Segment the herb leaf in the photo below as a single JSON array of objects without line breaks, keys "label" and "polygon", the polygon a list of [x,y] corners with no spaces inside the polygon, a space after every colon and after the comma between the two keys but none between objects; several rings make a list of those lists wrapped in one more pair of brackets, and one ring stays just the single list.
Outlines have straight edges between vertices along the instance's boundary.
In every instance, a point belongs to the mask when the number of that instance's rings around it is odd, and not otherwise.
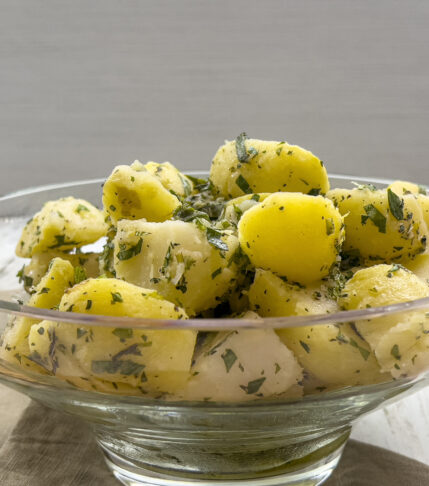
[{"label": "herb leaf", "polygon": [[366,213],[366,217],[362,215],[362,224],[366,223],[367,219],[370,219],[377,228],[380,233],[386,233],[386,218],[373,204],[369,204],[363,207]]},{"label": "herb leaf", "polygon": [[387,191],[389,207],[392,214],[397,220],[402,220],[404,219],[403,210],[404,204],[404,200],[402,199],[389,188]]},{"label": "herb leaf", "polygon": [[226,349],[222,355],[221,356],[224,362],[226,368],[226,372],[228,373],[235,362],[236,362],[237,358],[236,354],[230,349]]},{"label": "herb leaf", "polygon": [[218,249],[224,251],[228,251],[228,245],[224,242],[223,242],[221,238],[222,234],[218,231],[212,228],[207,228],[206,230],[206,234],[208,242],[213,246]]},{"label": "herb leaf", "polygon": [[401,356],[399,351],[399,347],[398,344],[394,344],[391,350],[391,355],[397,360],[401,360]]},{"label": "herb leaf", "polygon": [[235,182],[238,187],[245,193],[248,194],[252,194],[253,192],[249,184],[245,178],[240,174],[237,178]]},{"label": "herb leaf", "polygon": [[238,158],[239,162],[244,163],[249,163],[249,155],[252,158],[258,155],[258,151],[254,147],[250,147],[246,150],[245,142],[247,138],[245,131],[236,138],[235,142],[237,158]]},{"label": "herb leaf", "polygon": [[82,266],[78,266],[74,268],[74,272],[75,284],[78,284],[83,281],[87,279],[87,275],[85,270]]},{"label": "herb leaf", "polygon": [[240,384],[240,388],[244,390],[248,395],[257,393],[266,379],[267,378],[263,377],[258,379],[248,382],[247,386],[241,385]]},{"label": "herb leaf", "polygon": [[117,258],[121,261],[124,261],[132,258],[140,253],[142,248],[143,240],[144,239],[140,238],[136,245],[130,247],[130,248],[126,249],[125,245],[121,245],[120,247],[120,251],[116,254]]}]

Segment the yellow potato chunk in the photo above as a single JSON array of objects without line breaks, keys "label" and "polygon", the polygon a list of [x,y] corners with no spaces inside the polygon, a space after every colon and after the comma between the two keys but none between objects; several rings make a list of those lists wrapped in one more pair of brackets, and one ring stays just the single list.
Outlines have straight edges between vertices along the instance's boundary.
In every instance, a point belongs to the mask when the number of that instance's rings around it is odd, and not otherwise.
[{"label": "yellow potato chunk", "polygon": [[107,226],[104,220],[103,213],[90,203],[84,200],[69,197],[47,202],[43,207],[26,225],[16,249],[17,256],[30,259],[34,254],[51,250],[65,251],[83,246],[96,241],[105,235],[107,231]]},{"label": "yellow potato chunk", "polygon": [[[74,284],[74,269],[70,262],[55,257],[50,263],[48,271],[35,288],[35,293],[29,298],[28,306],[46,309],[51,309],[57,307],[66,289]],[[13,321],[11,326],[4,332],[2,345],[0,349],[0,357],[8,361],[36,371],[40,371],[37,359],[35,360],[30,350],[29,345],[28,338],[31,326],[38,321],[27,317],[18,317]]]},{"label": "yellow potato chunk", "polygon": [[140,286],[154,289],[169,300],[183,307],[189,315],[195,315],[202,311],[218,305],[221,299],[235,284],[237,276],[237,268],[232,258],[238,247],[237,237],[228,232],[221,233],[213,229],[203,226],[199,227],[192,222],[172,221],[161,223],[151,223],[143,221],[124,221],[118,222],[118,231],[115,240],[115,269],[117,277]]},{"label": "yellow potato chunk", "polygon": [[[359,332],[369,344],[381,366],[383,371],[389,372],[396,378],[404,376],[413,376],[424,370],[429,369],[429,327],[428,318],[423,311],[410,311],[362,321],[356,321],[356,326]],[[347,310],[362,309],[381,306],[413,300],[429,296],[429,290],[426,284],[411,272],[398,265],[379,264],[359,271],[347,282],[338,303]]]},{"label": "yellow potato chunk", "polygon": [[153,162],[149,162],[143,165],[139,161],[135,161],[130,167],[138,171],[146,171],[158,178],[164,187],[169,190],[182,197],[189,196],[192,192],[193,188],[193,184],[191,180],[180,172],[176,167],[169,162],[159,163]]},{"label": "yellow potato chunk", "polygon": [[[295,355],[303,368],[320,389],[344,386],[360,385],[376,383],[385,379],[375,358],[368,345],[361,337],[354,327],[349,324],[329,324],[290,328],[278,329],[277,333],[281,340]],[[270,272],[262,270],[257,270],[254,282],[249,291],[249,299],[251,307],[264,317],[275,317],[297,315],[316,315],[336,312],[338,309],[335,301],[326,296],[323,286],[320,282],[304,289],[295,285],[287,284]]]},{"label": "yellow potato chunk", "polygon": [[153,175],[148,170],[137,170],[131,166],[121,165],[115,168],[110,176],[104,184],[103,193],[103,204],[106,211],[114,223],[122,219],[132,220],[145,218],[149,221],[161,222],[171,218],[175,210],[180,204],[179,199],[166,188],[163,185],[159,178]]},{"label": "yellow potato chunk", "polygon": [[413,194],[399,195],[390,190],[374,190],[363,186],[352,190],[342,189],[331,190],[327,195],[338,208],[341,214],[345,216],[346,236],[343,247],[345,252],[355,252],[366,261],[399,261],[413,256],[425,250],[428,232],[418,200]]},{"label": "yellow potato chunk", "polygon": [[[276,396],[289,397],[298,397],[302,395],[302,369],[293,354],[281,341],[272,329],[253,329],[216,333],[213,338],[208,338],[196,359],[192,369],[191,378],[181,398],[188,400],[196,400],[230,402],[240,402]],[[243,316],[249,319],[253,318],[250,314]]]},{"label": "yellow potato chunk", "polygon": [[429,197],[425,195],[419,194],[417,197],[418,202],[423,214],[423,217],[427,227],[429,228]]},{"label": "yellow potato chunk", "polygon": [[404,261],[402,265],[412,272],[420,278],[426,283],[429,284],[429,253],[424,253],[416,256],[412,259]]},{"label": "yellow potato chunk", "polygon": [[274,192],[284,191],[291,192],[300,192],[314,195],[326,193],[329,189],[329,183],[326,170],[322,162],[310,152],[298,146],[282,142],[247,139],[243,133],[234,141],[228,142],[219,148],[213,160],[210,173],[210,178],[219,194],[226,198],[235,198],[247,193]]},{"label": "yellow potato chunk", "polygon": [[392,183],[387,187],[397,194],[401,196],[411,194],[423,194],[427,195],[425,189],[417,184],[411,182],[398,180]]},{"label": "yellow potato chunk", "polygon": [[41,279],[47,273],[50,262],[55,258],[60,258],[68,261],[75,267],[82,266],[87,277],[97,277],[99,274],[99,253],[79,253],[73,254],[55,251],[47,251],[49,252],[37,253],[33,255],[30,262],[24,266],[19,275],[27,291],[30,291],[31,288],[38,285]]},{"label": "yellow potato chunk", "polygon": [[30,348],[40,355],[41,362],[58,377],[64,379],[84,377],[116,383],[123,383],[140,389],[148,393],[168,393],[183,387],[188,378],[197,332],[190,330],[144,330],[120,328],[114,328],[114,316],[121,316],[158,319],[182,319],[187,317],[184,310],[169,302],[152,290],[144,289],[120,280],[107,279],[90,279],[75,286],[64,295],[60,304],[60,310],[90,314],[101,314],[112,316],[112,327],[82,326],[44,321],[32,327],[29,338]]},{"label": "yellow potato chunk", "polygon": [[321,196],[316,197],[293,193],[276,193],[271,195],[261,203],[246,211],[239,222],[238,229],[240,244],[254,266],[273,271],[293,282],[308,283],[319,280],[328,274],[331,267],[337,259],[340,246],[343,239],[343,218],[334,206],[331,201]]}]

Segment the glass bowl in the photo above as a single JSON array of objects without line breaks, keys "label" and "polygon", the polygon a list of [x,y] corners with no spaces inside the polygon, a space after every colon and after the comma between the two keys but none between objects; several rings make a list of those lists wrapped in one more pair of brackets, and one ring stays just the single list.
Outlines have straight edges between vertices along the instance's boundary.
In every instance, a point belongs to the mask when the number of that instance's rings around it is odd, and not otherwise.
[{"label": "glass bowl", "polygon": [[[181,485],[309,485],[321,484],[335,468],[351,431],[352,424],[361,416],[416,390],[427,384],[427,375],[423,372],[416,376],[387,377],[370,384],[329,388],[315,386],[312,394],[294,398],[278,396],[235,403],[187,400],[165,396],[114,394],[81,389],[54,376],[40,374],[0,359],[0,380],[5,384],[52,408],[80,417],[91,427],[113,473],[123,484],[168,486]],[[250,329],[255,328],[276,329],[367,321],[388,316],[393,319],[419,312],[426,317],[429,310],[429,298],[383,307],[325,315],[299,317],[267,318],[261,320],[237,319],[150,320],[88,315],[32,308],[18,303],[22,291],[15,275],[22,266],[22,260],[14,256],[14,249],[24,223],[47,201],[71,195],[85,199],[101,207],[101,179],[42,187],[19,192],[0,199],[0,325],[2,331],[13,317],[22,316],[59,322],[78,328],[84,325],[130,329],[193,329],[204,331]],[[352,181],[375,184],[383,188],[389,181],[363,179],[358,177],[330,176],[331,187],[351,187]]]}]

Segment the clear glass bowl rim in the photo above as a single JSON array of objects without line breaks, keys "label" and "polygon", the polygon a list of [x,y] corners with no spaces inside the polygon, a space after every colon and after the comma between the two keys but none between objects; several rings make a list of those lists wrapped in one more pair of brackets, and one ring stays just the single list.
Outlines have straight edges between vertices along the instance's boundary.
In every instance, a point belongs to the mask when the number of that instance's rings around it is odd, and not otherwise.
[{"label": "clear glass bowl rim", "polygon": [[[429,297],[420,299],[379,307],[375,307],[361,310],[341,311],[336,313],[305,316],[294,316],[253,319],[231,318],[205,318],[180,320],[166,319],[152,319],[83,314],[34,308],[11,301],[0,300],[0,312],[14,315],[53,321],[64,322],[80,326],[85,325],[107,327],[159,330],[164,329],[191,329],[212,331],[231,330],[242,328],[275,329],[299,327],[332,324],[363,320],[417,310],[429,310]],[[28,195],[48,190],[64,188],[88,184],[98,184],[104,182],[104,178],[39,186],[22,190],[0,197],[0,203]],[[387,185],[393,181],[385,179],[330,174],[330,178],[347,181],[355,181],[361,183],[373,183]],[[189,175],[201,176],[202,171],[185,171]]]}]

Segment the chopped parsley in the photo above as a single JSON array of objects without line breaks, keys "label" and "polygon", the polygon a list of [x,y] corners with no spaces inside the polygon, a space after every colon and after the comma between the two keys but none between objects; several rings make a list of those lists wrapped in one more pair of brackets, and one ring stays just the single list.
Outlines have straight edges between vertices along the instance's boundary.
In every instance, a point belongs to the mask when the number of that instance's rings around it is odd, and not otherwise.
[{"label": "chopped parsley", "polygon": [[401,360],[401,357],[398,344],[394,344],[392,348],[391,349],[391,355],[397,360]]},{"label": "chopped parsley", "polygon": [[373,204],[369,204],[363,207],[367,215],[361,215],[361,221],[363,225],[366,224],[367,220],[371,220],[373,224],[377,227],[380,233],[386,233],[386,218]]},{"label": "chopped parsley", "polygon": [[221,232],[218,231],[213,228],[206,228],[206,232],[207,240],[211,245],[220,250],[224,251],[228,251],[228,245],[224,242],[223,242],[221,238],[222,236]]},{"label": "chopped parsley", "polygon": [[402,199],[389,188],[387,191],[388,197],[388,202],[390,210],[395,219],[399,220],[403,220],[404,218],[403,210],[404,204],[404,200]]},{"label": "chopped parsley", "polygon": [[228,348],[224,352],[221,356],[224,362],[226,369],[227,374],[236,361],[238,359],[237,358],[236,354],[232,350]]},{"label": "chopped parsley", "polygon": [[88,207],[82,204],[79,204],[76,209],[75,212],[79,213],[84,212],[89,212],[89,211]]},{"label": "chopped parsley", "polygon": [[335,227],[334,222],[332,218],[328,218],[325,220],[326,224],[326,232],[327,236],[329,236],[334,233],[335,229]]},{"label": "chopped parsley", "polygon": [[245,132],[243,132],[236,138],[235,142],[237,158],[238,158],[239,162],[244,163],[249,163],[249,157],[252,158],[258,155],[258,151],[253,147],[249,147],[247,150],[245,143],[247,136]]},{"label": "chopped parsley", "polygon": [[81,266],[76,266],[74,269],[74,274],[75,284],[78,284],[83,281],[87,279],[87,275],[85,269]]},{"label": "chopped parsley", "polygon": [[307,354],[311,353],[310,352],[310,346],[306,343],[300,340],[300,344]]},{"label": "chopped parsley", "polygon": [[245,178],[240,174],[237,178],[235,182],[238,187],[245,193],[248,194],[252,194],[253,192],[249,184]]},{"label": "chopped parsley", "polygon": [[245,391],[248,395],[257,393],[267,378],[263,377],[258,379],[251,381],[248,382],[247,386],[241,385],[240,386],[241,389]]},{"label": "chopped parsley", "polygon": [[214,271],[211,275],[211,278],[214,279],[219,275],[222,273],[222,268],[220,267]]},{"label": "chopped parsley", "polygon": [[118,292],[111,292],[112,298],[111,304],[114,305],[116,303],[122,303],[123,301],[123,299],[120,293]]},{"label": "chopped parsley", "polygon": [[113,334],[119,338],[120,338],[121,341],[124,341],[133,337],[133,330],[128,328],[117,328],[113,330],[112,333]]},{"label": "chopped parsley", "polygon": [[126,244],[120,244],[119,249],[120,247],[120,251],[116,255],[119,260],[122,261],[128,260],[139,254],[140,254],[141,250],[142,250],[143,238],[139,238],[139,240],[136,245],[126,248]]}]

